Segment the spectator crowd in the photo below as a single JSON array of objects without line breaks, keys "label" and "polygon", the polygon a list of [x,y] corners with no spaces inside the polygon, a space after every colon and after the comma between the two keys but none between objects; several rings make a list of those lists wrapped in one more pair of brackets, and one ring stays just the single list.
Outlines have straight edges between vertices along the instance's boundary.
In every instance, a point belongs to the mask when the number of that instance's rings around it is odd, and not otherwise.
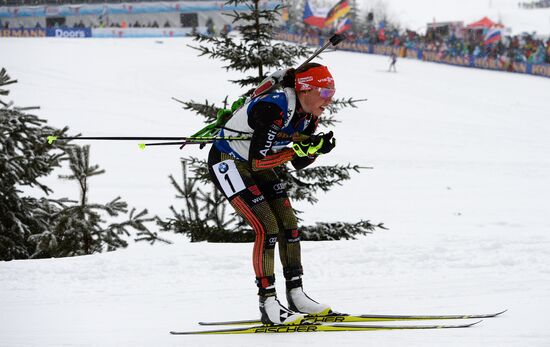
[{"label": "spectator crowd", "polygon": [[[348,34],[359,43],[374,44],[437,52],[441,58],[473,56],[475,58],[490,58],[510,62],[516,62],[538,64],[550,64],[550,38],[546,39],[539,38],[534,34],[524,33],[520,35],[508,36],[503,36],[495,42],[487,43],[485,31],[465,28],[458,30],[429,30],[424,34],[409,30],[400,30],[381,24],[376,25],[370,24],[363,31]],[[291,33],[309,36],[321,35],[321,32],[317,29],[308,26],[304,29],[289,28]]]},{"label": "spectator crowd", "polygon": [[[89,28],[159,28],[160,26],[156,20],[146,22],[142,24],[138,19],[134,23],[123,20],[119,22],[109,21],[104,21],[100,18],[97,24],[85,25],[85,23],[81,20],[69,26],[67,25],[61,25],[57,22],[49,25],[46,25],[45,29],[58,28],[72,28],[74,29],[91,27]],[[23,29],[26,27],[22,24],[20,24],[15,26],[11,25],[9,21],[0,22],[0,28],[4,29],[17,28]],[[169,28],[174,27],[168,20],[161,26],[164,28]],[[37,21],[33,28],[38,29],[44,29],[44,27]]]}]

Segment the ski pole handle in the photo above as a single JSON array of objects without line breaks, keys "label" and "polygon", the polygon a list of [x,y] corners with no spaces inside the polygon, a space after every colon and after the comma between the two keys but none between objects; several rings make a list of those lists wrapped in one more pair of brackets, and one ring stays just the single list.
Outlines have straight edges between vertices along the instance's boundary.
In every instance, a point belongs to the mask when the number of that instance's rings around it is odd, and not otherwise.
[{"label": "ski pole handle", "polygon": [[347,38],[346,34],[341,33],[343,34],[335,34],[329,38],[329,40],[320,48],[314,53],[296,69],[298,70],[299,69],[319,55],[321,53],[330,45],[336,46]]},{"label": "ski pole handle", "polygon": [[[265,94],[272,90],[275,86],[279,85],[282,81],[286,72],[289,69],[283,69],[285,70],[280,70],[269,76],[262,81],[259,86],[255,88],[250,96],[250,99],[253,99]],[[299,69],[312,60],[325,50],[331,43],[334,47],[347,38],[346,34],[335,34],[331,36],[327,42],[315,52],[305,61],[296,68],[296,70]]]}]

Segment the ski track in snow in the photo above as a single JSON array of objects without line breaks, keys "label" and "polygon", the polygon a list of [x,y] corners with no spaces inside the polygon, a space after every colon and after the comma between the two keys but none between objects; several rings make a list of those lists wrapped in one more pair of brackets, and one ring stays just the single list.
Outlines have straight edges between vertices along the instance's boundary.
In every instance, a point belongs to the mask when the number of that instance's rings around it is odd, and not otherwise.
[{"label": "ski track in snow", "polygon": [[[327,194],[320,194],[316,206],[296,202],[306,222],[367,219],[390,227],[354,241],[303,242],[304,287],[313,298],[332,304],[334,309],[350,313],[449,314],[489,313],[508,308],[509,312],[469,329],[432,331],[400,331],[238,336],[170,336],[168,331],[198,329],[197,321],[258,318],[256,290],[253,280],[250,244],[194,244],[173,235],[174,245],[134,245],[118,252],[71,258],[0,262],[0,346],[250,346],[346,345],[369,346],[550,346],[546,313],[550,307],[550,240],[549,231],[550,161],[550,79],[464,68],[399,59],[396,74],[386,73],[387,57],[340,52],[325,54],[323,61],[331,67],[340,97],[369,98],[357,108],[344,111],[336,116],[343,121],[334,129],[339,144],[331,155],[319,158],[319,165],[351,162],[372,167]],[[219,62],[197,57],[189,39],[164,40],[163,46],[153,40],[1,39],[2,63],[18,84],[10,86],[10,98],[19,106],[41,105],[37,114],[55,126],[69,125],[72,133],[103,136],[183,136],[201,127],[201,119],[183,110],[171,98],[215,101],[238,96],[239,90],[226,81],[238,75],[221,69]],[[153,214],[168,215],[170,204],[180,205],[166,176],[180,176],[180,156],[204,157],[207,153],[196,148],[156,148],[142,152],[132,143],[97,142],[92,144],[91,159],[108,172],[92,181],[90,201],[107,201],[119,195],[133,206],[149,209]],[[77,197],[76,187],[52,177],[44,181],[53,187],[57,196]],[[278,290],[283,293],[282,272],[277,263]]]}]

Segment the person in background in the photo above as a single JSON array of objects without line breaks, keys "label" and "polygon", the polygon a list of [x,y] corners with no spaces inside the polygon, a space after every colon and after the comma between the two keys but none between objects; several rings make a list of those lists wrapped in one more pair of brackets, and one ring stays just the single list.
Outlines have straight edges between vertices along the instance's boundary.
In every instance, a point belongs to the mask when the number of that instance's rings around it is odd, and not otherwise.
[{"label": "person in background", "polygon": [[396,72],[396,68],[397,56],[393,51],[390,56],[390,65],[388,71],[389,72],[393,71],[392,70],[392,68],[394,72]]}]

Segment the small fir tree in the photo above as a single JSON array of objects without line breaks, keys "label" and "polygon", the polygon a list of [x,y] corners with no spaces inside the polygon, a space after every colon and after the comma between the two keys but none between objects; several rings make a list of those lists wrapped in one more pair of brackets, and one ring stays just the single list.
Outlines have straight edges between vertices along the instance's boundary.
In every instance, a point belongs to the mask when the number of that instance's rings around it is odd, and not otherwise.
[{"label": "small fir tree", "polygon": [[[46,228],[47,222],[36,216],[36,209],[45,208],[45,201],[23,195],[22,188],[27,187],[38,187],[44,194],[52,193],[51,189],[40,181],[58,167],[66,157],[64,151],[66,144],[60,142],[49,146],[45,140],[47,135],[63,135],[68,128],[57,129],[45,125],[46,121],[25,112],[37,107],[16,108],[11,102],[0,100],[0,260],[24,259],[31,256],[33,245],[29,240],[30,236]],[[5,69],[1,68],[0,73],[0,96],[7,96],[9,92],[5,86],[18,82],[10,78]]]},{"label": "small fir tree", "polygon": [[[240,38],[236,39],[224,34],[218,37],[197,35],[195,39],[201,45],[192,47],[198,50],[200,55],[226,62],[225,69],[243,72],[254,71],[253,75],[244,75],[241,79],[230,81],[244,88],[256,87],[269,73],[279,69],[295,66],[297,61],[307,57],[311,54],[309,48],[273,41],[272,39],[281,6],[271,9],[264,7],[259,0],[234,0],[225,2],[229,5],[246,5],[249,11],[229,14],[233,19],[233,23],[239,23]],[[253,233],[244,222],[234,214],[228,219],[219,213],[226,213],[226,203],[217,192],[207,193],[201,189],[192,189],[199,181],[202,185],[209,181],[206,161],[192,158],[184,161],[184,180],[182,185],[177,184],[172,176],[171,181],[178,191],[180,197],[186,200],[187,211],[178,212],[171,206],[174,216],[163,223],[164,229],[187,234],[193,241],[248,241],[253,239]],[[320,190],[326,191],[350,178],[351,172],[359,172],[362,168],[357,165],[317,166],[300,170],[300,174],[285,166],[277,167],[277,172],[287,184],[290,197],[295,200],[305,200],[316,203],[315,193]],[[208,101],[203,104],[192,101],[184,102],[184,109],[191,110],[206,118],[206,122],[212,122],[220,110],[228,105],[226,96],[221,109]],[[348,99],[336,99],[328,110],[329,115],[320,118],[320,126],[332,126],[339,122],[332,117],[339,110],[348,106],[355,107],[358,100]],[[346,237],[369,232],[368,226],[375,227],[366,221],[354,224],[341,223],[339,236]],[[318,224],[307,229],[312,239],[331,239],[339,237],[334,232],[329,236],[322,236],[330,224]],[[246,96],[252,92],[253,88],[242,94]],[[193,178],[187,175],[188,170],[194,173]],[[236,219],[236,223],[224,223]]]},{"label": "small fir tree", "polygon": [[60,179],[78,182],[80,192],[80,198],[77,202],[66,199],[50,202],[46,208],[36,212],[40,217],[47,220],[49,227],[41,233],[31,236],[30,240],[36,244],[36,250],[32,257],[59,257],[81,255],[110,251],[128,246],[127,238],[131,235],[129,228],[137,230],[137,240],[146,240],[152,243],[158,240],[168,242],[146,228],[146,222],[152,222],[156,218],[147,216],[147,209],[137,213],[135,208],[131,209],[126,220],[107,224],[102,215],[107,215],[112,219],[128,213],[128,205],[118,197],[104,204],[90,203],[88,199],[90,178],[105,173],[96,165],[90,165],[90,146],[72,146],[67,149],[70,165],[71,175],[61,175]]},{"label": "small fir tree", "polygon": [[[153,219],[146,216],[146,210],[139,213],[132,209],[126,221],[104,225],[101,212],[113,217],[127,212],[127,204],[118,198],[104,205],[88,203],[89,186],[87,178],[103,173],[97,166],[89,166],[89,149],[72,146],[67,141],[55,141],[50,144],[45,140],[50,136],[64,136],[69,128],[57,129],[46,125],[46,121],[25,112],[39,107],[15,107],[12,103],[0,99],[0,260],[25,259],[32,257],[56,257],[112,250],[127,245],[128,228],[132,227],[137,230],[136,241],[144,240],[153,243],[158,239],[156,233],[151,233],[143,224]],[[23,189],[38,188],[38,193],[49,195],[54,191],[40,181],[68,159],[73,174],[64,178],[78,181],[81,189],[80,201],[73,201],[66,198],[59,199],[39,198],[24,195]],[[5,69],[0,69],[0,96],[6,96],[10,92],[4,87],[17,82],[9,77]]]}]

